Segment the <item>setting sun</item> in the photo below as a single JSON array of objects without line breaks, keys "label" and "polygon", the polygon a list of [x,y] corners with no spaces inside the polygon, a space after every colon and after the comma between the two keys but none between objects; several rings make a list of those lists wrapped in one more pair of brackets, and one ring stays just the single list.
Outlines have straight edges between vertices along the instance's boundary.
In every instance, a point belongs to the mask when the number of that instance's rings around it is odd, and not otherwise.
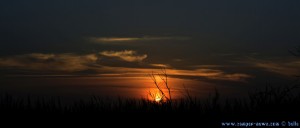
[{"label": "setting sun", "polygon": [[164,99],[163,94],[160,93],[162,92],[158,92],[160,91],[155,89],[150,91],[149,90],[148,95],[150,97],[147,98],[151,97],[150,98],[151,101],[160,102]]},{"label": "setting sun", "polygon": [[162,100],[162,96],[158,94],[155,96],[155,101],[158,102],[160,102]]}]

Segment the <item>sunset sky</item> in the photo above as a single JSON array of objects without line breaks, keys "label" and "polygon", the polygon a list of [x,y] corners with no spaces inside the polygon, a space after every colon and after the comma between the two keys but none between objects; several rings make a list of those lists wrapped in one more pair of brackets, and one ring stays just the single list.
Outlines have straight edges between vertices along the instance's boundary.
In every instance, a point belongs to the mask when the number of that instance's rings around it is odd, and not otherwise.
[{"label": "sunset sky", "polygon": [[[243,93],[250,89],[258,88],[271,81],[274,85],[287,83],[300,73],[300,58],[292,55],[289,51],[293,51],[299,46],[300,38],[300,1],[296,0],[191,0],[90,0],[3,0],[0,5],[0,76],[1,92],[24,93],[41,93],[48,92],[60,94],[70,93],[79,94],[99,94],[134,95],[139,97],[144,94],[139,92],[139,88],[146,90],[153,86],[147,75],[152,72],[159,72],[161,68],[166,68],[173,84],[178,88],[183,84],[190,87],[195,93],[201,95],[213,88],[226,89],[230,94]],[[105,87],[115,87],[107,91]]]}]

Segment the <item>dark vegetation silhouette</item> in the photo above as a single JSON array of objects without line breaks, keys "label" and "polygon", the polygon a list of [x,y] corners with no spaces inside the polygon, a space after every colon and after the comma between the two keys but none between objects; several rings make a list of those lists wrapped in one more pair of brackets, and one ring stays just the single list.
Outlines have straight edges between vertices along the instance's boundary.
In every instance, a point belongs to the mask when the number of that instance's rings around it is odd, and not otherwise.
[{"label": "dark vegetation silhouette", "polygon": [[[204,101],[191,96],[187,88],[185,88],[186,96],[185,98],[174,100],[171,101],[171,95],[168,88],[169,96],[165,96],[164,92],[159,92],[166,97],[166,101],[157,102],[150,99],[128,99],[120,98],[117,100],[111,100],[95,96],[91,97],[91,99],[87,101],[79,101],[72,104],[66,105],[61,102],[59,98],[54,98],[48,99],[28,97],[17,97],[7,94],[2,94],[0,97],[0,111],[1,115],[20,115],[25,114],[35,115],[33,114],[42,115],[59,115],[86,114],[90,115],[113,114],[127,113],[138,114],[153,114],[157,113],[182,114],[192,114],[201,117],[206,117],[207,120],[216,120],[245,119],[280,119],[295,118],[300,119],[300,93],[296,90],[300,88],[298,81],[296,81],[287,86],[275,87],[267,84],[264,90],[259,90],[249,93],[249,98],[244,98],[228,99],[224,101],[220,101],[220,93],[216,90],[213,96]],[[163,82],[167,82],[166,78]]]}]

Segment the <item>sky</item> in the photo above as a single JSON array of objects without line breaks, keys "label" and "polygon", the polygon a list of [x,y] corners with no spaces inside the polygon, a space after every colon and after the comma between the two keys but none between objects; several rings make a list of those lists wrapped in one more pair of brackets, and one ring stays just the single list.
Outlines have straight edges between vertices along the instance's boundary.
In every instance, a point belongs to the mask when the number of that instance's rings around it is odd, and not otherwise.
[{"label": "sky", "polygon": [[300,58],[293,55],[290,51],[296,51],[300,40],[300,1],[296,0],[232,0],[228,1],[220,0],[128,0],[25,0],[3,0],[0,6],[0,73],[3,92],[32,93],[35,89],[42,93],[53,89],[52,93],[68,93],[72,90],[78,90],[72,92],[82,92],[83,87],[78,88],[74,82],[86,87],[98,90],[100,92],[86,91],[90,94],[105,94],[109,92],[121,95],[126,92],[126,96],[135,95],[137,90],[123,91],[119,88],[103,92],[103,86],[130,88],[149,88],[153,87],[147,75],[152,72],[159,73],[161,68],[165,68],[176,86],[184,84],[200,95],[208,88],[212,89],[216,87],[222,89],[226,87],[228,94],[243,93],[247,90],[263,86],[267,81],[277,84],[284,84],[293,79],[299,74]]}]

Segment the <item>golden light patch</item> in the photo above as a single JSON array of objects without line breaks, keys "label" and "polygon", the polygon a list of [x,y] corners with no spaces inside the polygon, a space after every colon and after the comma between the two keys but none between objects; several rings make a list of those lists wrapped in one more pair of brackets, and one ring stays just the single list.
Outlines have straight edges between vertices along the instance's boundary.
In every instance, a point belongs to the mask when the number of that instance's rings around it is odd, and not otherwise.
[{"label": "golden light patch", "polygon": [[155,101],[158,102],[160,102],[162,100],[162,96],[158,94],[155,96]]}]

